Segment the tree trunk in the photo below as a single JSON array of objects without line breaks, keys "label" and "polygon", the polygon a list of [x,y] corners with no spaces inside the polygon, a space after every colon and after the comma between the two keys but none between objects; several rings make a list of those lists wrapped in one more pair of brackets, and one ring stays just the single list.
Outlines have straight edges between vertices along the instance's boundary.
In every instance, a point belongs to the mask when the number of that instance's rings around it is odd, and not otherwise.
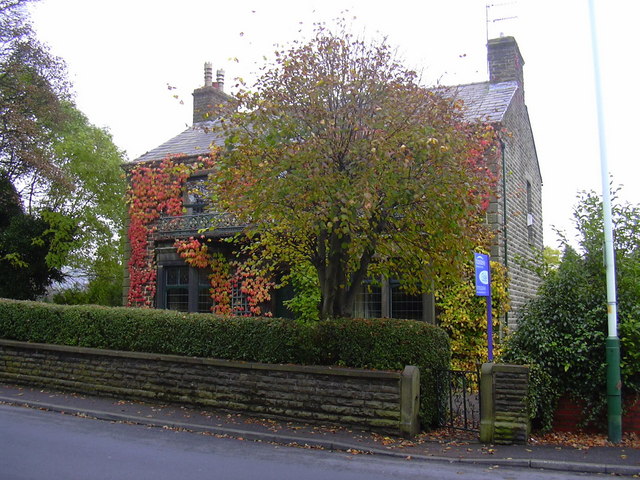
[{"label": "tree trunk", "polygon": [[347,252],[338,246],[345,240],[332,236],[326,264],[317,266],[322,298],[320,315],[321,319],[345,317],[353,317],[356,296],[364,280],[373,255],[373,248],[367,249],[362,255],[357,269],[347,276],[347,266],[349,259]]}]

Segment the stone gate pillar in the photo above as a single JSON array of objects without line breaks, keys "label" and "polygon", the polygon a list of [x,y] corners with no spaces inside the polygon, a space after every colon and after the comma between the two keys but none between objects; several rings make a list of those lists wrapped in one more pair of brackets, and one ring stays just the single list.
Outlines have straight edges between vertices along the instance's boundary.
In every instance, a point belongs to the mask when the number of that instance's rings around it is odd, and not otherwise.
[{"label": "stone gate pillar", "polygon": [[509,444],[527,444],[530,431],[527,397],[528,388],[529,370],[527,366],[486,363],[482,365],[480,384],[481,406],[480,440],[484,443]]}]

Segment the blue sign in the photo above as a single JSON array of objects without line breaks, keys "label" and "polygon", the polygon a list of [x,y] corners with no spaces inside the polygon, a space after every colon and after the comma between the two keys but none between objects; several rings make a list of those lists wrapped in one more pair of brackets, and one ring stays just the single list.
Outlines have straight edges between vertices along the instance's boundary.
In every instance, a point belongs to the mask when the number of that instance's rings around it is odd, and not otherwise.
[{"label": "blue sign", "polygon": [[476,295],[486,297],[487,305],[487,335],[488,361],[493,363],[493,319],[492,310],[491,287],[490,260],[488,255],[474,252],[475,273]]},{"label": "blue sign", "polygon": [[475,275],[476,295],[488,297],[491,296],[490,279],[490,263],[488,254],[474,253],[475,267]]}]

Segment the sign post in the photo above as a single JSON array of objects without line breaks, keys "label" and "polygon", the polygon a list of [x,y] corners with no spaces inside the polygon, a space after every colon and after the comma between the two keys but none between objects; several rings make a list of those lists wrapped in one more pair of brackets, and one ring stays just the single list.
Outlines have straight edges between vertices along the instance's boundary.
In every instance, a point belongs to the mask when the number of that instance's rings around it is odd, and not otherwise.
[{"label": "sign post", "polygon": [[486,297],[487,307],[487,325],[488,347],[488,361],[493,363],[493,341],[492,312],[491,289],[491,283],[490,260],[488,255],[474,252],[475,275],[476,295]]}]

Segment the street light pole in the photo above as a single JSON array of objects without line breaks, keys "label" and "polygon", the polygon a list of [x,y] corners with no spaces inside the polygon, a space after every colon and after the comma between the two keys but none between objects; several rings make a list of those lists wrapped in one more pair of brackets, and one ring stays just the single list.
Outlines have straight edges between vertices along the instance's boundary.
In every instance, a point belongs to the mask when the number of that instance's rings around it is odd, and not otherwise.
[{"label": "street light pole", "polygon": [[595,14],[593,0],[589,0],[589,7],[596,100],[600,151],[603,204],[604,240],[606,271],[608,328],[608,336],[606,341],[607,381],[608,437],[612,443],[620,443],[622,434],[621,421],[621,387],[620,364],[620,343],[617,332],[617,310],[615,264],[611,207],[611,203],[604,117],[602,101],[599,56]]}]

